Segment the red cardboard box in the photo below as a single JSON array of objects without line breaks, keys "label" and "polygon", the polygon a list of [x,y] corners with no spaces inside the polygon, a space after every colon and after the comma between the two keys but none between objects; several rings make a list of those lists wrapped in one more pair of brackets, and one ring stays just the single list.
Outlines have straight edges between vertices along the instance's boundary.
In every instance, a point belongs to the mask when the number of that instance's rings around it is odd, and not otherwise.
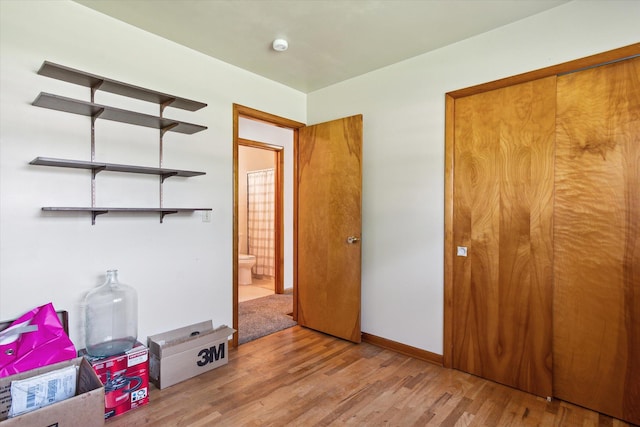
[{"label": "red cardboard box", "polygon": [[145,405],[149,402],[149,359],[148,348],[138,342],[132,349],[124,353],[104,358],[88,356],[84,349],[79,352],[87,359],[102,382],[105,386],[105,419],[120,415],[132,409]]}]

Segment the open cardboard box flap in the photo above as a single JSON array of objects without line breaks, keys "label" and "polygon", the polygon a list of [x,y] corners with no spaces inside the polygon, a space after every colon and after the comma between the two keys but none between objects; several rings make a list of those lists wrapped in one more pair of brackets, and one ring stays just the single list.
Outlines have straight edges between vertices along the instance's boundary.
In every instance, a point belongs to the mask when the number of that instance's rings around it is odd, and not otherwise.
[{"label": "open cardboard box flap", "polygon": [[219,327],[214,329],[212,321],[209,320],[152,336],[148,337],[148,345],[150,352],[157,355],[161,358],[184,352],[195,347],[198,347],[206,343],[223,339],[233,334],[235,330],[225,325]]}]

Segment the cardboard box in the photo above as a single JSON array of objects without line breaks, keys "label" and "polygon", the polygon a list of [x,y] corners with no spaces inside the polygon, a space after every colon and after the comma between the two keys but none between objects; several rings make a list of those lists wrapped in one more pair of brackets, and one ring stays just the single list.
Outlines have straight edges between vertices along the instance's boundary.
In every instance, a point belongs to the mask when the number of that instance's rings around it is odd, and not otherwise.
[{"label": "cardboard box", "polygon": [[212,320],[210,320],[148,337],[148,345],[150,353],[150,376],[151,382],[161,389],[221,366],[228,362],[228,337],[236,331],[225,325],[213,330]]},{"label": "cardboard box", "polygon": [[[35,426],[39,427],[46,426],[69,427],[84,426],[91,427],[104,425],[104,386],[88,362],[82,356],[74,359],[46,366],[11,376],[0,378],[0,426],[5,427],[22,426]],[[74,365],[78,370],[76,389],[76,395],[70,398],[13,418],[7,418],[11,403],[11,381],[24,379],[62,368]]]},{"label": "cardboard box", "polygon": [[99,378],[105,386],[103,411],[105,420],[125,413],[132,409],[145,405],[149,402],[149,355],[148,348],[138,342],[132,349],[124,353],[104,358],[86,355],[86,348],[78,352],[86,358]]}]

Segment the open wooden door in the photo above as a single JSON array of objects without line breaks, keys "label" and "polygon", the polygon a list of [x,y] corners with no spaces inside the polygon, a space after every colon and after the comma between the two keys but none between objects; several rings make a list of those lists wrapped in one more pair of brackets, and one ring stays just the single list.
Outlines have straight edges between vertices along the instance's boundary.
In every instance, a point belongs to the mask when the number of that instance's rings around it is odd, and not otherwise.
[{"label": "open wooden door", "polygon": [[361,254],[360,235],[361,231],[362,131],[362,114],[299,129],[297,161],[297,263],[296,267],[297,283],[297,320],[300,325],[354,342],[361,342],[360,318],[361,288]]}]

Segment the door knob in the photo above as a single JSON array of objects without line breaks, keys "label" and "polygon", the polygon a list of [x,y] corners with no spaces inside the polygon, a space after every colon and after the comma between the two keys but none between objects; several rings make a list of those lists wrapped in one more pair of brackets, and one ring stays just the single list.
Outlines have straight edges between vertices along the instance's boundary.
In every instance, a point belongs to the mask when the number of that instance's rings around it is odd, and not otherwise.
[{"label": "door knob", "polygon": [[353,236],[349,236],[347,239],[347,243],[352,244],[353,244],[357,243],[360,239],[360,238]]}]

